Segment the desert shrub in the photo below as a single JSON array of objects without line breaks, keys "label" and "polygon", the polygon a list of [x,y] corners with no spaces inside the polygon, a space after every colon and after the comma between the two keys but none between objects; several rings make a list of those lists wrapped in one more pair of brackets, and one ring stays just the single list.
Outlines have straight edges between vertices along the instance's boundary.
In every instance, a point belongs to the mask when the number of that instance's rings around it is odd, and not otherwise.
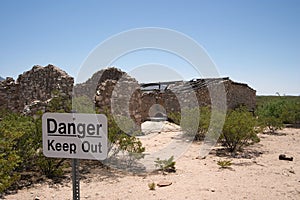
[{"label": "desert shrub", "polygon": [[72,109],[77,112],[80,113],[95,113],[94,103],[86,96],[80,96],[78,97],[73,97],[72,102]]},{"label": "desert shrub", "polygon": [[155,190],[156,184],[153,182],[149,183],[148,182],[148,186],[149,190]]},{"label": "desert shrub", "polygon": [[168,113],[168,120],[178,125],[180,125],[181,117],[181,113],[179,112],[172,112]]},{"label": "desert shrub", "polygon": [[284,124],[293,124],[300,123],[300,97],[292,96],[260,96],[258,97],[257,98],[257,110],[256,115],[257,113],[260,123],[260,125],[269,129],[269,131],[274,133],[277,130],[283,127]]},{"label": "desert shrub", "polygon": [[64,159],[50,158],[46,157],[41,153],[40,153],[37,158],[36,163],[38,167],[38,168],[42,173],[44,175],[48,178],[52,178],[59,177],[63,175],[63,167],[64,161],[67,159],[63,158]]},{"label": "desert shrub", "polygon": [[33,166],[34,157],[36,153],[36,149],[39,144],[36,144],[35,139],[35,125],[30,117],[21,116],[21,115],[8,112],[1,112],[0,131],[0,192],[2,192],[20,178],[20,171],[25,170]]},{"label": "desert shrub", "polygon": [[272,133],[273,133],[277,130],[282,128],[283,126],[284,116],[287,115],[286,111],[287,113],[285,102],[280,100],[275,100],[267,102],[266,102],[259,107],[257,111],[257,113],[261,127],[266,127]]},{"label": "desert shrub", "polygon": [[121,135],[120,139],[118,141],[118,145],[121,150],[130,153],[135,154],[133,153],[139,154],[143,153],[145,150],[145,149],[142,145],[141,141],[135,137],[126,135]]},{"label": "desert shrub", "polygon": [[155,163],[155,167],[164,172],[174,172],[176,171],[175,166],[176,162],[174,160],[174,156],[172,156],[168,159],[162,160],[159,158],[158,158],[154,161]]},{"label": "desert shrub", "polygon": [[[113,119],[115,123],[121,131],[130,136],[138,136],[143,135],[142,131],[141,131],[140,127],[138,127],[132,119],[128,117],[124,116],[114,116]],[[110,115],[109,117],[111,117]]]},{"label": "desert shrub", "polygon": [[19,173],[15,173],[16,168],[17,168],[22,161],[22,160],[19,155],[18,149],[15,148],[16,144],[16,138],[17,140],[20,136],[21,138],[22,133],[18,132],[12,137],[9,136],[10,131],[4,131],[3,127],[3,123],[0,123],[0,193],[1,193],[7,188],[12,185],[15,181],[19,179],[20,176]]},{"label": "desert shrub", "polygon": [[38,171],[50,178],[52,178],[62,174],[62,159],[46,158],[42,153],[42,129],[41,112],[37,112],[33,117],[29,116],[25,116],[16,113],[12,113],[7,111],[8,112],[1,112],[0,115],[1,120],[0,123],[0,192],[2,192],[20,179],[20,174],[24,171]]},{"label": "desert shrub", "polygon": [[0,151],[0,197],[2,192],[3,192],[9,187],[16,181],[20,179],[20,174],[15,172],[16,169],[21,161],[21,160],[16,151],[12,150],[10,146],[11,146],[9,141],[0,141],[0,146],[1,144]]},{"label": "desert shrub", "polygon": [[282,100],[284,105],[283,110],[281,116],[283,123],[288,124],[293,124],[300,123],[300,97],[296,98],[282,97]]},{"label": "desert shrub", "polygon": [[202,107],[198,108],[186,108],[182,109],[181,114],[180,112],[172,113],[169,114],[169,118],[177,124],[181,126],[182,130],[189,136],[194,136],[195,141],[196,140],[200,140],[204,138],[207,132],[210,125],[210,122],[211,112],[209,107]]},{"label": "desert shrub", "polygon": [[244,108],[240,108],[233,110],[228,112],[228,113],[226,117],[225,122],[221,136],[221,138],[224,144],[229,150],[230,152],[234,152],[238,150],[241,150],[242,147],[252,142],[259,142],[259,139],[257,135],[257,128],[256,130],[257,123],[256,118],[249,112]]},{"label": "desert shrub", "polygon": [[[36,112],[33,116],[26,116],[8,111],[1,111],[0,114],[0,192],[2,192],[19,180],[20,174],[24,171],[33,170],[31,171],[39,170],[40,172],[48,177],[54,177],[60,174],[63,160],[59,159],[47,158],[42,154],[42,119],[41,121],[42,112],[40,111]],[[53,96],[51,102],[46,106],[46,111],[51,112],[69,112],[71,109],[71,101],[66,95],[62,95],[58,92],[53,92]]]},{"label": "desert shrub", "polygon": [[51,92],[52,98],[48,105],[47,106],[46,111],[49,112],[69,113],[72,111],[72,99],[67,95],[62,93],[57,90],[55,90]]},{"label": "desert shrub", "polygon": [[232,165],[232,161],[230,160],[220,160],[216,163],[221,167],[219,168],[228,168]]},{"label": "desert shrub", "polygon": [[[110,156],[114,156],[120,152],[124,152],[129,153],[127,154],[133,158],[134,158],[138,159],[143,157],[143,153],[145,149],[139,139],[134,136],[138,135],[141,135],[141,131],[137,129],[135,125],[133,124],[131,120],[127,119],[125,118],[127,117],[118,117],[117,119],[120,124],[118,125],[116,121],[108,109],[105,109],[102,113],[106,115],[108,123],[108,136],[109,144],[108,149]],[[119,125],[123,127],[126,130],[122,130],[119,126]]]},{"label": "desert shrub", "polygon": [[193,136],[199,133],[198,132],[200,117],[199,119],[200,113],[199,108],[194,108],[192,109],[182,109],[181,113],[182,117],[180,123],[180,127],[181,125],[182,130],[185,134],[189,136]]},{"label": "desert shrub", "polygon": [[200,115],[199,122],[198,131],[195,137],[196,140],[200,140],[204,138],[206,133],[207,133],[208,129],[210,125],[211,112],[209,107],[200,107]]}]

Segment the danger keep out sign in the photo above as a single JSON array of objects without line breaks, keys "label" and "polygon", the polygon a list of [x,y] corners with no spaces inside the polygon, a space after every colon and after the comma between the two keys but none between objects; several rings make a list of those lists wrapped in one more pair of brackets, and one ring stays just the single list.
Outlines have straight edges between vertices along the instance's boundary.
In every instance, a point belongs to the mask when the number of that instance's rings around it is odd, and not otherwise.
[{"label": "danger keep out sign", "polygon": [[105,115],[99,114],[91,114],[69,113],[45,113],[42,118],[43,144],[43,152],[46,157],[69,158],[88,159],[103,160],[107,158],[107,119]]}]

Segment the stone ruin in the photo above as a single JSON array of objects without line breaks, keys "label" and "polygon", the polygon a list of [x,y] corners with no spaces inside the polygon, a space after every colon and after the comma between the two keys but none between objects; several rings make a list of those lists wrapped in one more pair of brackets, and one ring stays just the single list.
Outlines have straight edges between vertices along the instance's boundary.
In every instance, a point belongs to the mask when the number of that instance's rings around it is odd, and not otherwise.
[{"label": "stone ruin", "polygon": [[107,69],[98,71],[89,79],[86,82],[75,85],[74,90],[74,98],[78,97],[83,96],[87,97],[95,105],[95,109],[100,113],[104,113],[108,112],[119,116],[125,116],[132,119],[138,126],[142,123],[141,106],[141,93],[138,82],[136,80],[120,70],[116,68],[109,68]]},{"label": "stone ruin", "polygon": [[[152,117],[148,115],[149,109],[151,110],[151,105],[156,105],[154,104],[162,105],[165,113],[180,112],[183,104],[190,108],[195,106],[194,104],[201,106],[211,106],[213,98],[211,92],[218,97],[214,100],[215,106],[221,108],[220,104],[224,102],[217,98],[227,98],[223,100],[226,105],[227,109],[234,109],[240,106],[246,106],[249,111],[253,112],[255,108],[256,104],[256,91],[251,88],[246,84],[234,82],[227,77],[223,78],[196,79],[189,81],[181,81],[167,82],[153,83],[141,84],[142,92],[142,103],[143,107],[142,112],[142,119]],[[191,93],[194,92],[197,102],[193,102],[191,99],[192,97]],[[220,95],[223,90],[227,94]]]},{"label": "stone ruin", "polygon": [[196,79],[189,81],[180,81],[153,83],[139,84],[136,80],[120,70],[115,68],[110,68],[96,72],[92,77],[85,82],[74,86],[74,79],[64,71],[52,65],[49,65],[45,67],[35,66],[30,70],[20,75],[16,81],[12,78],[7,78],[3,81],[0,81],[0,108],[4,108],[16,112],[32,113],[34,109],[43,109],[46,104],[52,99],[53,91],[57,91],[71,99],[73,97],[85,96],[95,105],[95,109],[100,112],[108,111],[116,115],[121,115],[129,117],[139,126],[144,121],[158,116],[165,117],[171,112],[180,112],[181,108],[180,101],[188,105],[196,102],[191,102],[191,91],[193,91],[197,99],[196,105],[207,106],[211,105],[210,89],[222,84],[225,90],[227,109],[233,109],[242,105],[247,107],[250,111],[254,111],[256,104],[256,91],[248,86],[247,84],[235,82],[227,78]]},{"label": "stone ruin", "polygon": [[[234,82],[228,78],[197,79],[189,81],[180,81],[153,83],[139,84],[136,80],[120,70],[115,68],[109,68],[95,73],[91,78],[84,83],[78,84],[74,87],[75,96],[88,96],[95,104],[95,108],[100,112],[110,111],[115,115],[126,116],[132,118],[138,125],[144,121],[158,117],[163,117],[167,118],[168,114],[172,112],[181,112],[182,103],[190,107],[197,106],[208,106],[212,105],[210,92],[222,84],[224,87],[227,109],[233,109],[242,105],[247,107],[249,111],[254,111],[256,104],[256,91],[249,87],[247,84]],[[193,91],[197,102],[191,101],[191,91]]]},{"label": "stone ruin", "polygon": [[9,77],[4,80],[0,82],[0,108],[10,110],[14,112],[22,112],[29,113],[35,110],[41,109],[43,110],[46,104],[50,101],[53,96],[53,92],[56,91],[63,95],[65,95],[69,98],[73,97],[72,96],[72,91],[74,80],[73,78],[69,76],[66,72],[52,65],[49,65],[45,67],[35,65],[30,71],[25,72],[18,77],[16,81],[12,78]]}]

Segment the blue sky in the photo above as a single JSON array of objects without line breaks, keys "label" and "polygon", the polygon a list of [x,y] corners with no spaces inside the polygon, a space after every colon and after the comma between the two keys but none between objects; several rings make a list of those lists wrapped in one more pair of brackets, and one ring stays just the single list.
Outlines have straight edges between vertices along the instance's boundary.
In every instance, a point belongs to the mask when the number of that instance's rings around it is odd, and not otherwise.
[{"label": "blue sky", "polygon": [[[44,66],[50,63],[60,67],[75,78],[82,64],[92,50],[102,42],[111,36],[130,29],[146,27],[158,27],[176,30],[192,38],[203,47],[217,66],[220,76],[228,76],[235,81],[244,82],[257,90],[257,94],[273,95],[277,92],[288,95],[300,95],[300,1],[294,0],[270,0],[234,1],[230,0],[166,1],[153,0],[149,1],[89,1],[28,0],[24,1],[8,0],[0,0],[0,76],[4,77],[9,76],[16,78],[20,74],[29,69],[34,65],[40,65]],[[197,76],[192,71],[188,70],[189,66],[183,61],[165,53],[148,51],[143,53],[136,53],[120,59],[113,64],[126,71],[130,71],[134,66],[150,63],[161,63],[173,68],[186,79]],[[150,64],[147,73],[151,73]]]}]

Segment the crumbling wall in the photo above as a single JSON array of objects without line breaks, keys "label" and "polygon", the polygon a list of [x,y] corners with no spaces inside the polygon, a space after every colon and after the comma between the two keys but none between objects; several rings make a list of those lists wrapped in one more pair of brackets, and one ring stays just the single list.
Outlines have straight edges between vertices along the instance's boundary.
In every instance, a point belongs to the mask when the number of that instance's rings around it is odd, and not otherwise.
[{"label": "crumbling wall", "polygon": [[[160,87],[150,90],[143,90],[143,84],[139,85],[136,80],[130,77],[125,73],[115,68],[107,68],[96,73],[86,82],[75,86],[75,94],[85,95],[89,95],[94,101],[96,109],[101,112],[111,112],[115,115],[129,116],[139,124],[143,121],[147,120],[157,114],[166,115],[172,112],[180,112],[183,106],[191,108],[197,106],[210,106],[212,98],[216,98],[215,103],[222,103],[224,99],[218,102],[218,94],[221,92],[220,85],[224,86],[225,92],[226,94],[220,96],[220,98],[226,98],[227,106],[228,109],[233,109],[241,105],[247,106],[249,110],[253,110],[255,106],[256,91],[249,87],[248,85],[234,82],[227,77],[224,78],[199,79],[188,81],[181,81],[165,83],[160,83],[167,86],[166,88]],[[212,91],[215,91],[215,97],[212,97]]]},{"label": "crumbling wall", "polygon": [[20,75],[16,81],[11,78],[9,78],[4,81],[0,82],[0,108],[8,109],[14,111],[19,112],[23,112],[25,108],[29,112],[31,107],[37,107],[37,105],[43,106],[45,103],[51,99],[54,91],[58,92],[62,95],[66,96],[71,99],[74,79],[70,76],[64,71],[52,65],[47,65],[46,67],[38,66],[34,66],[31,70],[27,71]]},{"label": "crumbling wall", "polygon": [[[224,85],[227,105],[228,109],[233,109],[241,105],[247,106],[250,111],[254,110],[256,105],[256,91],[251,88],[246,84],[234,82],[228,78],[202,79],[164,83],[167,86],[163,89],[149,90],[145,91],[136,80],[120,70],[116,68],[110,68],[96,72],[90,79],[83,83],[75,85],[74,89],[75,97],[82,96],[87,96],[95,106],[100,113],[109,112],[117,116],[128,116],[135,121],[137,125],[157,114],[167,115],[168,113],[181,111],[182,107],[204,106],[208,106],[212,104],[210,91],[215,90],[219,84]],[[36,66],[19,76],[17,80],[10,78],[0,82],[0,108],[5,108],[17,112],[23,112],[24,110],[37,109],[45,106],[52,97],[52,92],[56,91],[70,98],[72,97],[73,83],[73,78],[69,76],[66,72],[52,65],[45,66],[47,67]]]},{"label": "crumbling wall", "polygon": [[16,112],[20,111],[19,98],[19,84],[17,84],[13,78],[9,77],[2,81],[0,81],[0,109],[6,109]]},{"label": "crumbling wall", "polygon": [[97,111],[101,113],[109,113],[114,115],[115,117],[120,116],[125,116],[134,120],[138,126],[141,124],[141,102],[139,86],[138,82],[133,78],[129,76],[124,72],[116,68],[112,67],[98,71],[89,79],[86,82],[75,85],[74,89],[75,97],[85,96],[94,102]]},{"label": "crumbling wall", "polygon": [[[87,82],[76,84],[74,88],[74,92],[75,96],[85,96],[91,99],[93,99],[95,94],[97,93],[97,91],[102,84],[103,83],[108,80],[112,80],[117,81],[123,76],[127,73],[124,72],[119,69],[112,67],[113,68],[104,69],[100,70],[92,75],[93,76],[86,81]],[[106,95],[104,94],[103,94],[104,96]]]},{"label": "crumbling wall", "polygon": [[253,112],[255,110],[256,104],[256,91],[248,86],[247,84],[239,83],[229,80],[226,84],[227,98],[227,105],[229,109],[233,109],[238,107],[241,106],[245,106],[249,109],[248,110]]},{"label": "crumbling wall", "polygon": [[[167,114],[173,112],[181,112],[182,107],[192,108],[196,106],[212,106],[212,99],[216,108],[221,108],[223,102],[226,103],[227,109],[234,109],[240,106],[246,106],[249,111],[254,111],[256,104],[256,91],[251,88],[246,84],[238,83],[234,82],[227,77],[225,78],[221,78],[199,79],[193,80],[186,82],[181,81],[172,83],[168,83],[169,85],[163,90],[158,90],[158,89],[150,91],[146,89],[142,95],[142,111],[141,109],[142,120],[145,120],[151,118],[149,112],[152,106],[156,104],[161,105],[165,110],[163,111]],[[225,94],[220,94],[225,91]],[[157,83],[160,84],[165,84],[163,83]]]},{"label": "crumbling wall", "polygon": [[99,112],[107,112],[111,113],[115,116],[125,116],[132,119],[139,125],[141,124],[141,99],[140,95],[141,95],[138,82],[134,79],[128,76],[129,75],[125,75],[118,81],[109,79],[101,83],[97,88],[95,96],[95,105]]}]

